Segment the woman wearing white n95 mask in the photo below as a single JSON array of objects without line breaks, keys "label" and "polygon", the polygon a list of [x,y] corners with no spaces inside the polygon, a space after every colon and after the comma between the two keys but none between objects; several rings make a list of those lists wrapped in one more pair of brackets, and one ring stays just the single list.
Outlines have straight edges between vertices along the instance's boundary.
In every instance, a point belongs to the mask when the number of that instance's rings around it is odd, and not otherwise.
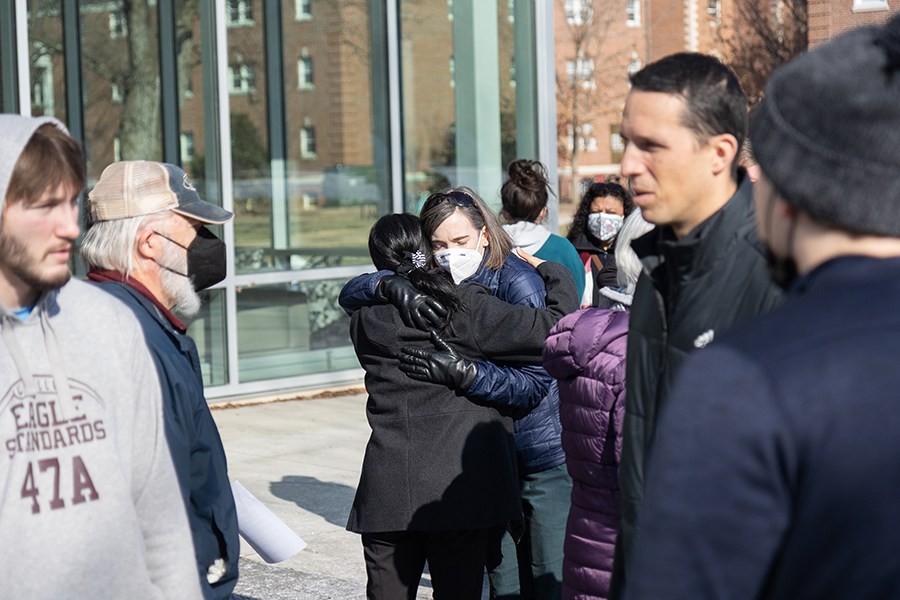
[{"label": "woman wearing white n95 mask", "polygon": [[[563,546],[572,482],[566,470],[558,411],[559,400],[556,383],[541,367],[532,370],[505,368],[479,360],[475,381],[464,393],[469,399],[499,408],[509,406],[517,411],[514,426],[519,467],[521,498],[525,515],[525,530],[507,532],[494,544],[495,556],[489,566],[492,597],[528,596],[531,589],[535,598],[559,597],[562,574]],[[495,215],[470,188],[458,187],[434,194],[426,200],[421,213],[424,235],[430,240],[438,264],[449,271],[455,282],[474,282],[490,287],[498,298],[512,304],[545,307],[545,291],[543,282],[532,267],[510,254],[513,243]],[[523,543],[516,545],[519,535],[524,537]],[[572,278],[572,292],[576,289]]]},{"label": "woman wearing white n95 mask", "polygon": [[[535,589],[536,597],[558,597],[562,575],[563,543],[572,483],[566,471],[558,411],[559,400],[556,383],[542,367],[532,366],[517,368],[501,366],[482,360],[477,361],[474,377],[453,378],[440,364],[448,358],[439,350],[417,360],[431,361],[433,367],[422,370],[435,375],[427,381],[448,386],[475,403],[496,408],[500,413],[516,419],[514,426],[521,498],[526,517],[523,529],[511,523],[508,532],[498,530],[489,559],[492,596],[519,595],[521,590]],[[450,272],[455,282],[474,282],[490,288],[496,297],[508,303],[540,308],[546,308],[546,291],[543,281],[535,269],[512,254],[513,242],[503,229],[497,217],[470,188],[458,187],[433,194],[426,200],[420,215],[425,238],[430,242],[438,264]],[[363,306],[389,302],[397,306],[406,321],[427,329],[429,323],[440,322],[441,305],[404,285],[404,279],[387,270],[355,277],[341,291],[340,304],[349,314]],[[520,541],[522,556],[518,556],[515,541]],[[568,281],[574,296],[575,284],[573,279]],[[518,564],[529,566],[520,571]]]}]

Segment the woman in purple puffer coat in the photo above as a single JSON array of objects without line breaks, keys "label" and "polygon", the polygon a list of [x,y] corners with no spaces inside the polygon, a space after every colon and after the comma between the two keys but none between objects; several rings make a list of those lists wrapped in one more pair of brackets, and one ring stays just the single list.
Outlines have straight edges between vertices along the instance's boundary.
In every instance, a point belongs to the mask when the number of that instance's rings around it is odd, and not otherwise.
[{"label": "woman in purple puffer coat", "polygon": [[543,356],[546,371],[558,380],[563,447],[568,471],[573,480],[572,501],[567,523],[564,550],[562,600],[606,599],[608,595],[616,538],[620,521],[620,490],[618,482],[618,468],[622,447],[622,426],[625,408],[625,364],[630,298],[640,271],[640,263],[630,246],[630,241],[652,229],[636,209],[626,220],[619,235],[620,242],[616,250],[619,289],[602,288],[601,295],[614,308],[586,308],[566,316],[552,330],[544,345]]}]

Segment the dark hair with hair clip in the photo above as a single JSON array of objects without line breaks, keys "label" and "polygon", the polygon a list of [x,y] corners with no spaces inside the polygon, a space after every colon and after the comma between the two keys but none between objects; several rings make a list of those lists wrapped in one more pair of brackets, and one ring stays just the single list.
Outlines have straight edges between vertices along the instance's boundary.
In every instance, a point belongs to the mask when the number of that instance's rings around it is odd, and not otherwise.
[{"label": "dark hair with hair clip", "polygon": [[512,223],[521,221],[537,222],[548,201],[548,189],[551,193],[546,168],[541,162],[535,160],[519,159],[511,162],[508,168],[508,178],[501,188],[501,195],[502,205]]},{"label": "dark hair with hair clip", "polygon": [[566,236],[568,240],[573,241],[583,232],[594,242],[599,245],[599,240],[594,240],[587,228],[587,220],[593,200],[599,197],[614,197],[622,202],[624,217],[627,217],[635,208],[631,193],[622,186],[616,183],[594,183],[586,191],[574,215],[573,220]]},{"label": "dark hair with hair clip", "polygon": [[455,292],[455,287],[450,276],[444,269],[432,267],[433,259],[430,243],[424,237],[421,222],[416,216],[404,213],[383,215],[371,228],[368,241],[370,255],[376,269],[392,271],[409,280],[416,289],[434,298],[448,309],[448,318],[442,328],[449,323],[449,315],[463,307]]}]

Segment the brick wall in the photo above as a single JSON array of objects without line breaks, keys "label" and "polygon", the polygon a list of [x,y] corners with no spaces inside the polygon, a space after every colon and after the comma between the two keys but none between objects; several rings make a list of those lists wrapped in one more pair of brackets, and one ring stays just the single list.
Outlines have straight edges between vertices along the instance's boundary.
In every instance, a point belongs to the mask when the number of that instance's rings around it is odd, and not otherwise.
[{"label": "brick wall", "polygon": [[888,2],[862,2],[851,0],[809,0],[808,9],[808,23],[809,47],[813,48],[839,35],[843,32],[857,27],[884,23],[892,16],[898,12],[896,5],[898,0],[890,0],[895,6],[889,6]]}]

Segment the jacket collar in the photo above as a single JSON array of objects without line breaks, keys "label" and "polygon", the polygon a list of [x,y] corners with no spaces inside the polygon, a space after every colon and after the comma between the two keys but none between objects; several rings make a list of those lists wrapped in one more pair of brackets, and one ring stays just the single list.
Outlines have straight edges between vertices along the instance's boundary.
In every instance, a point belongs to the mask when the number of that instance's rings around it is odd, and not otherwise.
[{"label": "jacket collar", "polygon": [[[142,284],[138,281],[120,272],[112,270],[105,270],[92,267],[88,274],[88,279],[99,283],[113,281],[121,283],[137,292],[154,306],[165,319],[166,323],[177,331],[182,334],[186,334],[186,327],[183,322],[179,319],[166,307]],[[151,314],[158,317],[156,319],[162,321],[156,313],[156,311],[150,310]]]},{"label": "jacket collar", "polygon": [[754,228],[752,195],[753,185],[745,171],[740,170],[738,189],[725,205],[682,239],[676,239],[672,228],[668,226],[658,227],[631,244],[651,278],[658,281],[662,275],[659,268],[664,267],[666,277],[673,282],[701,277],[732,249],[738,241]]},{"label": "jacket collar", "polygon": [[475,274],[464,280],[460,283],[477,283],[496,290],[499,281],[500,271],[486,268],[485,264],[489,258],[490,246],[486,246],[481,263]]},{"label": "jacket collar", "polygon": [[578,252],[586,252],[594,254],[607,254],[612,248],[613,244],[610,244],[607,250],[603,250],[602,247],[590,239],[585,232],[582,232],[573,240],[571,242]]},{"label": "jacket collar", "polygon": [[835,289],[858,288],[875,282],[900,280],[900,257],[882,258],[859,255],[844,255],[829,260],[816,267],[806,275],[799,278],[789,287],[789,296],[801,296],[822,289]]}]

